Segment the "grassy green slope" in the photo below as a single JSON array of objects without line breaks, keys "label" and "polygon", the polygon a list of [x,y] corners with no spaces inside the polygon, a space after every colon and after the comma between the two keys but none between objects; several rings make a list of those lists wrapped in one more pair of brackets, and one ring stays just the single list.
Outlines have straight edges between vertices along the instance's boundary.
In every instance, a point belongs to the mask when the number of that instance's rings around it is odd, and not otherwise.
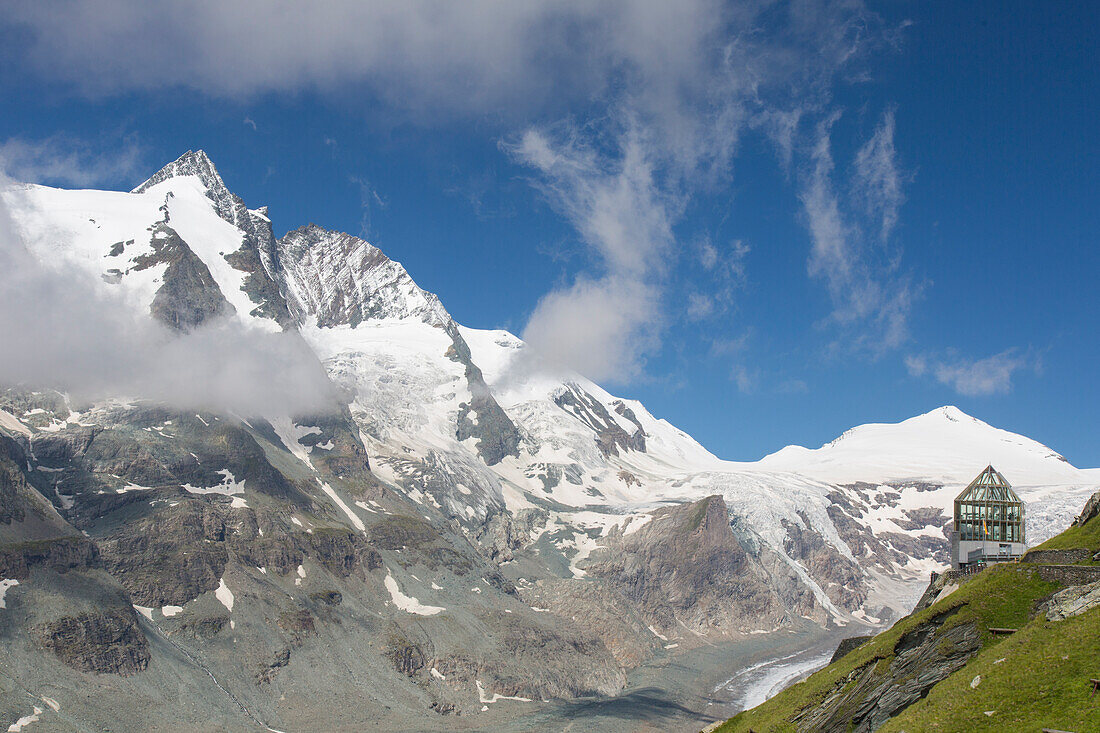
[{"label": "grassy green slope", "polygon": [[[1040,580],[1032,565],[1012,564],[991,567],[933,606],[902,620],[861,647],[752,710],[741,713],[717,729],[726,733],[737,731],[795,731],[791,718],[804,709],[817,705],[856,669],[874,662],[882,671],[888,668],[901,635],[957,608],[936,634],[962,623],[974,622],[982,635],[982,650],[961,669],[934,687],[926,698],[915,703],[880,729],[885,732],[1038,730],[1045,726],[1063,730],[1100,732],[1100,693],[1091,698],[1090,678],[1100,678],[1100,608],[1058,623],[1035,615],[1037,605],[1061,586]],[[1072,528],[1041,546],[1045,549],[1100,547],[1100,519]],[[992,636],[988,628],[1018,628],[1019,632],[1006,637]],[[978,687],[970,687],[975,677],[981,675]]]},{"label": "grassy green slope", "polygon": [[[1092,696],[1090,678],[1100,678],[1100,607],[1079,616],[1057,622],[1048,622],[1042,615],[1002,642],[984,649],[963,668],[933,688],[929,695],[908,708],[879,729],[879,733],[916,733],[920,731],[971,732],[1038,731],[1045,727],[1082,733],[1100,731],[1100,694]],[[970,686],[978,675],[981,679],[976,687]]]}]

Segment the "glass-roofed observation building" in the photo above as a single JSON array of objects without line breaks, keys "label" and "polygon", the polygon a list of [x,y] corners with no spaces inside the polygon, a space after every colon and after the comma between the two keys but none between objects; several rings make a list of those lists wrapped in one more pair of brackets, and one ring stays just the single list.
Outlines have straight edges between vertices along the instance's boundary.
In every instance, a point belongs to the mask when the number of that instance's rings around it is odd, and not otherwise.
[{"label": "glass-roofed observation building", "polygon": [[1025,542],[1025,506],[1002,474],[989,465],[954,500],[954,521],[951,539],[951,553],[952,567],[956,569],[971,567],[983,563],[1017,560],[1027,549]]}]

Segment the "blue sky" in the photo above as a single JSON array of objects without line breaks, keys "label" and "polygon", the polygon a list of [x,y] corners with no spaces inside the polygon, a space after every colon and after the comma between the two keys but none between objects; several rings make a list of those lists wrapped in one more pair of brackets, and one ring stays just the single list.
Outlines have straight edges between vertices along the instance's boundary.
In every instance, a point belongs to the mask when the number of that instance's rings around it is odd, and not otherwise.
[{"label": "blue sky", "polygon": [[250,206],[269,205],[278,233],[310,222],[363,235],[399,261],[466,326],[508,329],[685,429],[723,458],[752,459],[791,443],[817,446],[857,423],[899,420],[945,404],[1047,443],[1080,467],[1100,466],[1099,308],[1100,144],[1097,139],[1100,6],[1094,3],[789,3],[608,3],[332,4],[322,11],[284,5],[280,14],[252,2],[155,4],[75,1],[59,5],[13,2],[0,9],[0,149],[9,176],[56,185],[129,188],[189,148],[206,149],[228,183]]}]

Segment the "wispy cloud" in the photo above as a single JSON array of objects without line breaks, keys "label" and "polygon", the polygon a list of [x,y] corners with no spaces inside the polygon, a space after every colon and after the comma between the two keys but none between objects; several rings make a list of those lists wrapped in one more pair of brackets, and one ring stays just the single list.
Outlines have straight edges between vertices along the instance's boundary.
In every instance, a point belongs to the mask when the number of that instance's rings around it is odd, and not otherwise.
[{"label": "wispy cloud", "polygon": [[[625,380],[639,371],[639,360],[661,344],[667,271],[684,250],[674,231],[693,195],[728,179],[742,134],[754,126],[763,126],[782,149],[780,159],[788,165],[799,120],[821,107],[832,79],[863,50],[868,15],[857,5],[798,3],[769,15],[759,7],[690,3],[672,13],[654,6],[628,13],[630,30],[614,40],[631,42],[628,47],[612,45],[621,59],[619,90],[608,96],[603,117],[584,125],[573,122],[529,129],[509,151],[540,174],[536,181],[553,205],[571,221],[593,254],[593,266],[577,274],[576,294],[590,300],[592,286],[598,282],[610,293],[646,294],[644,304],[606,300],[607,307],[632,308],[616,319],[628,331],[625,338],[605,342],[602,352],[630,343],[627,353],[598,353],[591,338],[578,338],[579,350],[557,342],[547,347],[589,370],[590,376]],[[707,272],[721,280],[712,291],[689,293],[684,308],[688,318],[701,319],[721,311],[732,299],[732,288],[744,278],[745,243],[735,241],[723,258],[714,244],[700,246],[700,263]],[[536,345],[544,333],[581,334],[587,328],[583,321],[548,328],[558,314],[576,315],[578,311],[566,305],[572,288],[556,290],[540,302],[524,335]],[[878,305],[881,320],[893,319],[888,338],[898,342],[900,299]],[[844,268],[856,265],[837,254],[824,269],[842,268],[833,288],[839,293]],[[818,249],[828,247],[838,236],[819,231]],[[611,372],[591,372],[593,359]],[[840,222],[813,221],[818,230]],[[832,161],[819,179],[826,184]],[[815,214],[825,199],[813,202]]]},{"label": "wispy cloud", "polygon": [[883,240],[888,240],[898,220],[899,210],[904,201],[903,184],[905,179],[899,169],[894,142],[895,114],[893,109],[889,109],[884,114],[881,122],[873,134],[858,151],[855,158],[855,184],[856,192],[868,216],[880,218],[881,223],[879,235]]},{"label": "wispy cloud", "polygon": [[373,213],[377,209],[386,209],[388,202],[380,194],[370,181],[362,177],[349,175],[349,181],[357,186],[359,190],[361,211],[359,236],[368,240],[372,234]]},{"label": "wispy cloud", "polygon": [[657,284],[663,274],[663,262],[674,242],[670,225],[677,205],[656,183],[654,165],[641,131],[633,127],[624,133],[619,154],[607,157],[580,139],[572,125],[552,130],[529,130],[509,149],[515,157],[542,174],[536,183],[552,205],[573,224],[597,261],[599,276],[581,274],[568,286],[553,291],[540,299],[523,333],[534,348],[575,368],[594,379],[628,380],[640,373],[644,352],[653,344],[662,325],[658,317],[660,293]]},{"label": "wispy cloud", "polygon": [[906,356],[905,363],[910,374],[917,377],[931,375],[939,382],[950,387],[960,394],[966,396],[984,396],[1010,392],[1014,375],[1022,370],[1039,370],[1038,360],[1028,353],[1021,353],[1016,349],[1008,349],[997,354],[980,359],[970,359],[951,353],[943,357],[917,354]]},{"label": "wispy cloud", "polygon": [[876,353],[901,346],[908,339],[908,315],[920,289],[898,274],[898,259],[889,255],[887,243],[881,239],[893,228],[901,200],[899,177],[893,153],[893,121],[890,112],[875,133],[860,149],[856,157],[856,181],[860,197],[883,219],[874,236],[869,234],[850,202],[843,201],[836,182],[831,133],[841,114],[836,110],[818,123],[808,169],[804,174],[800,197],[811,237],[811,251],[807,266],[810,276],[825,281],[833,304],[828,320],[842,326],[855,346]]},{"label": "wispy cloud", "polygon": [[129,184],[137,182],[146,170],[144,150],[132,139],[125,141],[122,147],[104,152],[87,143],[63,136],[55,136],[39,140],[14,137],[0,143],[0,166],[11,178],[24,182],[83,187],[102,185]]}]

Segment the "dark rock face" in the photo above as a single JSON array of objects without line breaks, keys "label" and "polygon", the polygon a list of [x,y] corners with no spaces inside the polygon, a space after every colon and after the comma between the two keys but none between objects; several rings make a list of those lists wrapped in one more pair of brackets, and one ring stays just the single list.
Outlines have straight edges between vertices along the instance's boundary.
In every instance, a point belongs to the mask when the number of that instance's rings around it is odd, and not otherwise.
[{"label": "dark rock face", "polygon": [[167,263],[162,282],[150,306],[151,315],[175,330],[189,330],[219,315],[234,313],[235,309],[225,298],[206,265],[167,223],[167,213],[165,221],[154,226],[151,242],[153,253],[135,258],[134,270],[143,270],[158,264]]},{"label": "dark rock face", "polygon": [[214,638],[229,622],[228,616],[221,615],[217,616],[203,617],[188,621],[180,625],[180,631],[191,635],[197,638],[207,640]]},{"label": "dark rock face", "polygon": [[423,651],[398,630],[394,630],[389,634],[383,655],[390,660],[396,670],[409,677],[415,676],[425,665],[427,661]]},{"label": "dark rock face", "polygon": [[[800,561],[814,577],[826,581],[822,586],[830,600],[837,606],[851,610],[859,608],[866,599],[866,592],[863,587],[861,570],[857,564],[842,555],[819,534],[793,523],[784,521],[784,526],[787,531],[784,549],[789,556]],[[810,519],[800,512],[800,517],[807,528],[812,526]]]},{"label": "dark rock face", "polygon": [[902,636],[895,646],[895,656],[889,666],[875,660],[855,670],[817,705],[808,709],[794,718],[799,733],[840,733],[844,732],[871,733],[926,694],[931,687],[962,667],[980,648],[980,634],[974,624],[960,624],[938,633],[953,611],[941,615]]},{"label": "dark rock face", "polygon": [[842,639],[830,660],[830,664],[835,662],[873,638],[872,635],[850,637]]},{"label": "dark rock face", "polygon": [[1085,505],[1081,513],[1074,522],[1074,526],[1082,526],[1100,515],[1100,490],[1092,495]]},{"label": "dark rock face", "polygon": [[229,191],[213,163],[202,150],[187,152],[175,161],[167,165],[135,189],[133,193],[140,193],[170,178],[186,176],[197,176],[205,188],[206,193],[219,217],[243,231],[244,235],[241,248],[235,252],[226,254],[225,259],[236,269],[247,273],[243,288],[257,307],[250,314],[271,318],[287,329],[291,321],[288,307],[274,280],[277,269],[277,255],[270,221],[266,215],[266,208],[254,213],[248,210],[242,199]]},{"label": "dark rock face", "polygon": [[[296,442],[309,451],[311,461],[316,468],[333,476],[348,479],[344,488],[354,488],[355,496],[365,499],[380,499],[384,493],[382,485],[371,472],[369,458],[359,438],[355,423],[348,409],[344,407],[339,413],[298,416],[296,420],[300,425],[307,425],[320,431],[299,437]],[[319,444],[326,448],[314,450]]]},{"label": "dark rock face", "polygon": [[311,534],[300,535],[307,542],[312,553],[325,568],[338,577],[347,577],[360,568],[370,571],[383,567],[380,554],[358,534],[349,530],[334,528],[316,530]]},{"label": "dark rock face", "polygon": [[575,384],[568,384],[567,388],[554,396],[554,402],[594,431],[597,446],[604,456],[619,456],[619,449],[645,452],[646,447],[644,431],[631,410],[620,401],[616,406],[616,411],[635,424],[638,428],[633,433],[629,433],[611,416],[600,402]]},{"label": "dark rock face", "polygon": [[614,531],[607,536],[607,547],[595,550],[585,568],[589,575],[602,578],[637,604],[650,623],[669,629],[678,622],[698,630],[712,629],[735,630],[747,625],[777,621],[784,613],[781,602],[769,586],[765,573],[750,557],[731,529],[726,504],[720,496],[712,496],[697,502],[656,511],[653,519],[636,532],[626,535]]},{"label": "dark rock face", "polygon": [[228,557],[223,541],[225,537],[225,522],[216,508],[199,500],[189,500],[151,514],[121,528],[99,544],[107,570],[120,581],[138,605],[157,607],[165,605],[182,605],[219,585]]},{"label": "dark rock face", "polygon": [[[477,450],[487,465],[496,465],[509,455],[518,455],[519,435],[513,423],[488,392],[487,386],[484,392],[474,394],[470,402],[460,404],[457,423],[456,436],[458,440],[477,439]],[[469,370],[468,376],[471,386],[484,383],[480,370],[475,367]],[[469,417],[472,412],[477,414],[476,422]]]},{"label": "dark rock face", "polygon": [[0,436],[0,524],[10,524],[14,521],[21,522],[25,519],[25,507],[17,499],[17,490],[21,488],[25,491],[30,490],[17,461],[13,460],[17,444],[4,436]]},{"label": "dark rock face", "polygon": [[0,577],[19,579],[25,579],[31,567],[40,566],[62,573],[72,569],[93,567],[97,564],[98,554],[96,546],[86,538],[80,535],[74,535],[70,537],[53,538],[0,545]]},{"label": "dark rock face", "polygon": [[401,550],[403,554],[402,562],[412,563],[421,562],[431,569],[444,567],[457,575],[466,575],[473,567],[473,563],[467,558],[456,552],[436,528],[429,523],[416,517],[405,515],[396,515],[385,518],[369,529],[370,539],[373,544],[383,550]]},{"label": "dark rock face", "polygon": [[[477,438],[477,451],[487,465],[495,465],[508,456],[517,456],[520,439],[519,431],[492,395],[479,368],[473,362],[471,353],[457,326],[448,318],[443,327],[452,340],[452,347],[447,354],[464,365],[467,383],[471,393],[471,401],[459,406],[456,434],[458,440]],[[476,411],[477,419],[471,421],[469,414]]]},{"label": "dark rock face", "polygon": [[108,673],[126,676],[138,673],[146,668],[150,659],[149,646],[132,609],[111,609],[96,613],[87,613],[59,618],[36,629],[39,643],[72,668],[85,672]]}]

